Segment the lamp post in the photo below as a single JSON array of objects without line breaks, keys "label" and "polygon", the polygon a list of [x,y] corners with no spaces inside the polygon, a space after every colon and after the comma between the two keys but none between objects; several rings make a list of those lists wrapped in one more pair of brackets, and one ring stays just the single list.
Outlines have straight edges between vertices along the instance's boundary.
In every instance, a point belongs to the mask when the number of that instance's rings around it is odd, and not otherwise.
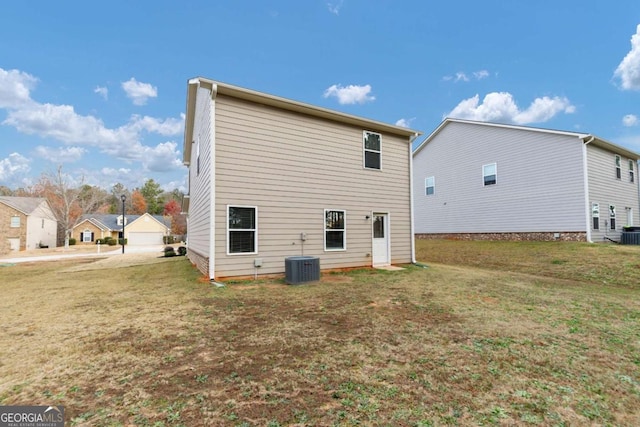
[{"label": "lamp post", "polygon": [[126,223],[125,216],[125,205],[126,197],[123,193],[121,196],[122,204],[122,243],[122,254],[126,253],[125,252],[125,227]]}]

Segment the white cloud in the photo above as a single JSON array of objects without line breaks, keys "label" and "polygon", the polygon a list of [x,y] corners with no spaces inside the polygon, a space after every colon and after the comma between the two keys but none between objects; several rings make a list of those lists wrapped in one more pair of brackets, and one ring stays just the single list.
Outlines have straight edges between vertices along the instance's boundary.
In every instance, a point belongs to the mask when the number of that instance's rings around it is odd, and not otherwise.
[{"label": "white cloud", "polygon": [[94,93],[96,93],[100,95],[103,99],[107,100],[108,98],[108,88],[106,87],[97,86],[94,90]]},{"label": "white cloud", "polygon": [[408,128],[412,127],[411,126],[411,122],[416,118],[407,119],[401,118],[395,122],[395,125],[398,126]]},{"label": "white cloud", "polygon": [[637,116],[632,114],[628,114],[623,117],[622,122],[624,126],[629,127],[635,126],[637,125],[639,121]]},{"label": "white cloud", "polygon": [[527,109],[523,110],[519,109],[510,93],[506,92],[494,92],[486,95],[481,104],[477,94],[473,97],[462,101],[447,115],[451,117],[481,121],[505,122],[519,124],[523,124],[544,122],[550,119],[557,114],[563,112],[567,114],[575,112],[575,108],[567,98],[556,97],[552,98],[548,97],[536,98]]},{"label": "white cloud", "polygon": [[[468,82],[472,80],[472,79],[467,73],[462,71],[457,71],[454,76],[448,75],[443,77],[443,81],[453,81],[454,83],[459,82]],[[486,70],[478,70],[480,71],[475,71],[471,74],[474,80],[481,80],[489,77],[489,72]]]},{"label": "white cloud", "polygon": [[326,98],[333,97],[337,98],[340,104],[355,104],[357,103],[362,104],[366,102],[370,102],[375,100],[374,96],[370,95],[371,89],[370,85],[359,86],[357,85],[350,85],[345,87],[335,84],[326,89],[323,95]]},{"label": "white cloud", "polygon": [[636,32],[631,38],[631,49],[623,59],[616,69],[614,75],[616,77],[620,79],[622,89],[629,90],[640,90],[640,25],[637,25]]},{"label": "white cloud", "polygon": [[38,80],[34,77],[18,70],[12,70],[6,71],[0,67],[0,108],[18,108],[23,106],[32,102],[30,96],[30,92],[35,86]]},{"label": "white cloud", "polygon": [[4,183],[12,181],[17,176],[25,174],[30,171],[30,159],[23,156],[18,153],[11,153],[7,158],[0,160],[0,181]]},{"label": "white cloud", "polygon": [[339,15],[339,13],[343,5],[344,1],[345,0],[341,0],[335,3],[328,2],[327,5],[328,9],[332,14]]},{"label": "white cloud", "polygon": [[68,163],[75,162],[81,159],[83,155],[88,151],[84,148],[80,147],[57,147],[59,148],[40,146],[35,147],[35,155],[41,158],[49,160],[54,163]]},{"label": "white cloud", "polygon": [[165,136],[177,135],[182,133],[184,128],[184,122],[185,116],[181,113],[181,119],[169,118],[163,120],[147,116],[142,117],[137,115],[132,116],[128,127],[129,129],[137,132],[144,131],[155,133]]},{"label": "white cloud", "polygon": [[157,97],[157,88],[148,83],[138,82],[133,76],[131,79],[125,82],[122,82],[121,86],[125,92],[127,97],[131,99],[134,105],[145,105],[149,98],[153,98]]},{"label": "white cloud", "polygon": [[476,79],[479,80],[489,77],[489,72],[486,70],[480,70],[473,73],[473,74]]}]

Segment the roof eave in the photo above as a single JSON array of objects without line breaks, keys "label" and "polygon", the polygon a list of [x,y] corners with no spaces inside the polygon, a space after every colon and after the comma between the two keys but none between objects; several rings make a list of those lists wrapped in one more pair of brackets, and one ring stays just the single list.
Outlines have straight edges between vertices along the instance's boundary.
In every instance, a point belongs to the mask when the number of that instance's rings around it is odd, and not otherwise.
[{"label": "roof eave", "polygon": [[195,107],[195,89],[192,94],[192,86],[216,87],[216,93],[261,104],[333,121],[364,127],[368,130],[383,132],[405,137],[411,140],[423,133],[415,130],[364,118],[280,97],[200,77],[189,80],[186,123],[185,128],[185,158],[187,154],[186,143],[192,141],[193,133],[193,111]]}]

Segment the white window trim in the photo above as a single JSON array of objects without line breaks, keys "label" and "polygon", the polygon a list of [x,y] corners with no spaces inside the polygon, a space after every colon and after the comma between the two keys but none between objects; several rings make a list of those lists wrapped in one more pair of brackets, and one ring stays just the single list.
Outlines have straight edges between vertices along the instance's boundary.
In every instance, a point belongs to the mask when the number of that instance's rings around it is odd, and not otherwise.
[{"label": "white window trim", "polygon": [[[83,232],[83,237],[82,241],[83,243],[87,243],[93,241],[91,240],[91,236],[92,232],[88,229],[85,229]],[[87,233],[89,237],[87,241]]]},{"label": "white window trim", "polygon": [[[485,164],[482,167],[482,179],[483,187],[491,186],[493,185],[497,185],[497,174],[498,176],[497,169],[497,164],[498,163],[494,162],[493,163]],[[485,183],[485,179],[487,175],[485,173],[485,168],[489,166],[493,166],[496,172],[492,175],[495,175],[495,183],[491,184],[487,184]]]},{"label": "white window trim", "polygon": [[[434,196],[435,194],[435,176],[425,177],[425,196]],[[433,189],[433,191],[430,195],[427,191],[428,187],[432,187]],[[432,185],[430,186],[428,183],[430,179],[432,181]]]},{"label": "white window trim", "polygon": [[[258,207],[256,206],[240,205],[227,205],[226,210],[226,239],[227,255],[233,256],[254,255],[258,254]],[[233,231],[254,231],[254,252],[230,252],[230,233],[231,229],[229,227],[229,212],[230,208],[249,208],[254,209],[255,213],[255,229],[233,229]]]},{"label": "white window trim", "polygon": [[20,228],[21,224],[20,216],[16,215],[15,215],[11,217],[10,224],[10,228]]},{"label": "white window trim", "polygon": [[630,159],[628,162],[629,170],[629,179],[631,183],[634,183],[635,181],[635,172],[634,161]]},{"label": "white window trim", "polygon": [[621,160],[622,160],[620,155],[615,155],[615,159],[616,175],[616,179],[620,179],[622,178],[621,169]]},{"label": "white window trim", "polygon": [[[324,209],[323,216],[323,246],[325,252],[338,252],[347,250],[347,211],[343,209]],[[326,229],[326,216],[328,211],[342,212],[344,217],[344,228],[342,229],[343,233],[343,248],[327,248],[326,243],[326,236],[327,231],[341,231],[337,229]]]},{"label": "white window trim", "polygon": [[[591,226],[593,230],[600,230],[599,211],[599,203],[593,202],[591,206],[591,216],[592,220],[591,222]],[[594,218],[598,218],[598,228],[594,228]]]},{"label": "white window trim", "polygon": [[[364,130],[362,135],[363,161],[363,168],[369,170],[382,170],[382,134],[376,132],[368,131]],[[365,148],[366,134],[374,134],[379,136],[380,146],[380,150],[373,150]],[[366,167],[366,152],[378,153],[380,156],[380,167],[376,168]]]}]

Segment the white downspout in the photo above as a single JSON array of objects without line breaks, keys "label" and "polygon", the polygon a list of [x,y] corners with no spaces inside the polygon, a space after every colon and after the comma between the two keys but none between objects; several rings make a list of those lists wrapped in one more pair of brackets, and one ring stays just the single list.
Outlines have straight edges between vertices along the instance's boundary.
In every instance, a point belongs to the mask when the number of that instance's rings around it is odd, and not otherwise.
[{"label": "white downspout", "polygon": [[420,134],[416,133],[410,138],[409,145],[409,160],[410,194],[410,213],[411,253],[411,261],[414,265],[416,263],[415,244],[415,237],[414,214],[414,199],[413,176],[413,143]]},{"label": "white downspout", "polygon": [[216,244],[215,246],[216,232],[216,217],[215,213],[216,209],[216,182],[215,178],[216,168],[216,145],[215,106],[215,99],[217,95],[217,84],[212,84],[210,96],[210,124],[209,128],[210,140],[210,160],[209,171],[210,171],[209,182],[210,189],[209,190],[210,203],[209,208],[210,228],[209,245],[209,278],[212,283],[215,279]]},{"label": "white downspout", "polygon": [[593,243],[591,229],[591,215],[592,215],[590,202],[589,198],[590,194],[589,192],[588,175],[587,145],[594,141],[595,137],[589,134],[589,140],[583,140],[582,151],[583,149],[583,168],[584,172],[583,176],[584,184],[584,190],[586,217],[586,238],[588,243]]}]

